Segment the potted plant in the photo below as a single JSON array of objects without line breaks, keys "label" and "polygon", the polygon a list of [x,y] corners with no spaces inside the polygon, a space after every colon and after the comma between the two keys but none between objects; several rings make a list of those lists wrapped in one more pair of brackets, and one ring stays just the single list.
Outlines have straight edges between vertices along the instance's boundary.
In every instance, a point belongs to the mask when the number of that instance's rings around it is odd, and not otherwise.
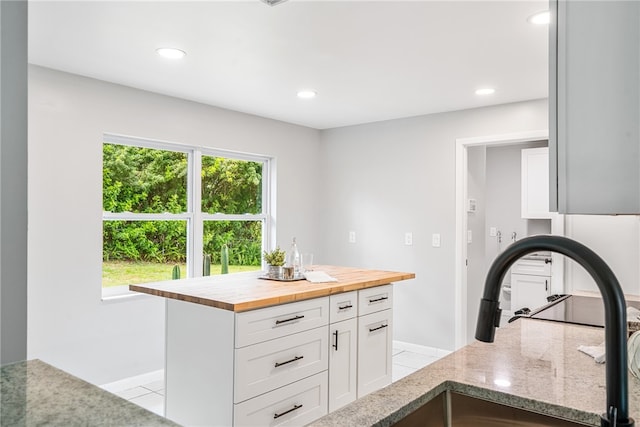
[{"label": "potted plant", "polygon": [[263,255],[263,258],[268,265],[269,266],[267,274],[269,278],[282,278],[282,270],[285,263],[285,252],[278,247],[275,248],[275,249],[269,252],[265,251]]}]

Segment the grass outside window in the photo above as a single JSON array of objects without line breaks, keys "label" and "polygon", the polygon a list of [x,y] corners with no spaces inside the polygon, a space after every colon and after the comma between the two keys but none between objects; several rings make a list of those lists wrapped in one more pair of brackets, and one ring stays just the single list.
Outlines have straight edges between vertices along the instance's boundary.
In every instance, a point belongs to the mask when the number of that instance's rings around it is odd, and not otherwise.
[{"label": "grass outside window", "polygon": [[[174,263],[163,263],[124,261],[104,261],[103,266],[102,287],[109,287],[171,280]],[[233,273],[260,270],[261,266],[239,266],[229,265],[229,273]],[[221,264],[211,264],[211,275],[217,275],[221,273]],[[179,264],[182,278],[186,278],[186,264]]]}]

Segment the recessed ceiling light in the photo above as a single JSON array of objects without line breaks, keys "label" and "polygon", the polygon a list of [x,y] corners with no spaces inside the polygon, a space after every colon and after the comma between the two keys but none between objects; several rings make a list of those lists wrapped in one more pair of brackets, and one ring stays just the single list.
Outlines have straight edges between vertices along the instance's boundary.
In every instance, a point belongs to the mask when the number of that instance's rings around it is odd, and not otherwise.
[{"label": "recessed ceiling light", "polygon": [[476,95],[490,95],[494,93],[495,93],[495,89],[491,88],[479,88],[481,89],[477,89],[475,92]]},{"label": "recessed ceiling light", "polygon": [[160,48],[156,49],[156,52],[161,56],[165,58],[172,59],[179,59],[183,58],[186,54],[186,52],[176,48],[168,48],[164,47],[166,48]]},{"label": "recessed ceiling light", "polygon": [[528,22],[529,22],[536,25],[545,25],[549,24],[551,19],[551,15],[549,10],[545,10],[537,13],[533,15],[528,18]]},{"label": "recessed ceiling light", "polygon": [[297,92],[297,96],[300,98],[304,99],[308,99],[315,98],[317,94],[317,92],[312,90],[301,90]]}]

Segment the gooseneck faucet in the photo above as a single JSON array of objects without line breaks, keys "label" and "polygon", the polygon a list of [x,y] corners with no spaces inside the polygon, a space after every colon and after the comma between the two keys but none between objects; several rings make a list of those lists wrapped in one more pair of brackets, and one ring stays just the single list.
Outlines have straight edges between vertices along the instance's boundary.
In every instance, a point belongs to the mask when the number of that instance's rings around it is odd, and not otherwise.
[{"label": "gooseneck faucet", "polygon": [[522,256],[536,251],[550,251],[559,253],[579,263],[594,279],[602,296],[605,312],[606,393],[606,412],[601,415],[601,427],[634,426],[634,420],[628,416],[627,336],[626,302],[620,284],[612,271],[604,261],[593,251],[580,243],[565,237],[545,235],[524,238],[508,247],[494,261],[487,274],[483,297],[481,301],[475,337],[480,341],[493,342],[495,334],[495,327],[499,326],[501,311],[499,307],[499,298],[501,283],[507,271],[514,262]]}]

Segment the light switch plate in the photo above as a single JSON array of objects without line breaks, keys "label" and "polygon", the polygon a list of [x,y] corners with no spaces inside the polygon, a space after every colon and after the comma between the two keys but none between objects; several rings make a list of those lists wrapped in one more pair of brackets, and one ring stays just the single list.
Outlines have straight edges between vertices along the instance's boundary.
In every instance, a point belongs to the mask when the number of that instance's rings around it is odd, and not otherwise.
[{"label": "light switch plate", "polygon": [[354,231],[349,231],[349,235],[348,239],[349,243],[355,243],[356,241],[356,232]]},{"label": "light switch plate", "polygon": [[435,247],[440,247],[441,243],[441,239],[440,234],[437,233],[432,235],[432,246]]},{"label": "light switch plate", "polygon": [[405,235],[405,245],[412,245],[412,233],[410,232],[406,232]]}]

